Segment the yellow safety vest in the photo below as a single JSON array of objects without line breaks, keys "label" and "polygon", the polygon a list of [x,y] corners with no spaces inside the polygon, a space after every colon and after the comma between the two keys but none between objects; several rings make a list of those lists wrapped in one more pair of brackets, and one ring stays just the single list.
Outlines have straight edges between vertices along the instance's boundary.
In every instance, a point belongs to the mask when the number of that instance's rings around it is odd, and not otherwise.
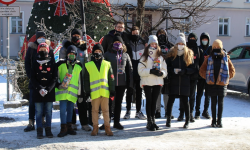
[{"label": "yellow safety vest", "polygon": [[94,62],[92,61],[89,62],[85,64],[85,66],[89,74],[90,80],[90,86],[91,94],[90,92],[91,98],[92,100],[96,99],[100,97],[104,97],[109,98],[110,95],[108,81],[108,72],[110,68],[111,67],[110,62],[103,60],[101,64],[100,71],[97,68]]},{"label": "yellow safety vest", "polygon": [[[78,98],[79,82],[79,77],[81,70],[82,72],[82,67],[80,65],[76,64],[75,65],[72,71],[72,77],[68,86],[68,89],[64,90],[60,90],[57,88],[55,88],[56,101],[66,100],[70,101],[74,103],[76,102]],[[68,71],[66,63],[62,63],[58,68],[58,69],[60,76],[59,78],[61,83],[62,83],[65,76]]]}]

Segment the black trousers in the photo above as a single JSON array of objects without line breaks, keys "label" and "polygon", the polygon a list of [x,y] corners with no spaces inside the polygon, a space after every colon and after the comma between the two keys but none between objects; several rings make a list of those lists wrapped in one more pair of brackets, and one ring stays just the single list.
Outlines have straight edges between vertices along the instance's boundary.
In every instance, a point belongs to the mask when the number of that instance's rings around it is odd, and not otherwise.
[{"label": "black trousers", "polygon": [[122,103],[123,97],[125,92],[126,86],[116,86],[115,89],[116,92],[115,97],[115,101],[114,116],[114,123],[118,123],[120,122],[120,118]]},{"label": "black trousers", "polygon": [[204,79],[198,79],[197,86],[197,90],[196,101],[196,105],[195,110],[196,108],[196,112],[195,116],[199,116],[200,114],[200,108],[201,100],[203,93],[203,92],[205,88],[205,97],[204,108],[203,112],[204,112],[208,111],[210,99],[212,97],[208,96],[208,95],[206,91],[206,80]]},{"label": "black trousers", "polygon": [[212,123],[216,123],[216,107],[218,101],[218,121],[221,121],[222,117],[223,108],[224,96],[211,96],[211,103],[212,119]]},{"label": "black trousers", "polygon": [[143,87],[144,89],[145,94],[146,98],[146,112],[148,121],[151,121],[152,118],[152,122],[154,120],[156,107],[157,98],[159,97],[161,91],[161,87],[160,85],[156,85],[154,86],[145,86]]},{"label": "black trousers", "polygon": [[[180,97],[181,103],[183,103],[185,114],[186,118],[186,122],[190,120],[190,109],[189,105],[188,96],[177,96]],[[172,110],[173,106],[176,96],[174,95],[169,95],[169,98],[167,106],[167,116],[172,116]]]},{"label": "black trousers", "polygon": [[[136,94],[136,112],[142,111],[141,110],[141,105],[142,101],[141,103],[142,99],[141,101],[142,97],[142,88],[140,86],[140,80],[134,80],[135,87],[136,93],[133,94]],[[127,107],[127,111],[130,111],[131,110],[131,106],[132,100],[133,95],[129,93],[132,93],[131,88],[127,88],[126,102],[127,104],[126,109]]]},{"label": "black trousers", "polygon": [[[84,99],[82,103],[79,103],[77,100],[77,104],[78,110],[79,118],[81,125],[87,125],[88,123],[87,110],[88,106],[87,106],[88,104]],[[75,109],[73,109],[72,124],[76,124],[76,116]]]},{"label": "black trousers", "polygon": [[[195,93],[197,84],[197,80],[191,80],[190,83],[190,94],[189,99],[190,109],[190,113],[192,113],[194,108],[195,98]],[[180,100],[180,107],[179,111],[184,113],[184,106],[181,99]]]}]

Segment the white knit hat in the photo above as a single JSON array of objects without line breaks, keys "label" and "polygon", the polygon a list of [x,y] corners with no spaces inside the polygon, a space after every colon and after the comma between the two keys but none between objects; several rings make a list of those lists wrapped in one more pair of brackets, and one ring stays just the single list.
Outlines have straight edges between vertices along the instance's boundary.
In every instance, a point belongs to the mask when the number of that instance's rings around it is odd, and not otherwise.
[{"label": "white knit hat", "polygon": [[180,33],[178,37],[177,38],[176,43],[175,41],[175,45],[178,43],[182,43],[186,45],[186,41],[184,33]]},{"label": "white knit hat", "polygon": [[158,39],[156,35],[150,35],[149,38],[148,42],[149,46],[152,42],[154,42],[158,44]]}]

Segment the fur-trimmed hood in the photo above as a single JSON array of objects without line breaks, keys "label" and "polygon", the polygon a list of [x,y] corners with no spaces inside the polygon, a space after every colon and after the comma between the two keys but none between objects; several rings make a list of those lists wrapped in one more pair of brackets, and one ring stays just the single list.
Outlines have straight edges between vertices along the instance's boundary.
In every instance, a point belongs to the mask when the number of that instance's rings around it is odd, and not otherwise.
[{"label": "fur-trimmed hood", "polygon": [[[33,42],[29,42],[28,44],[28,48],[29,47],[33,49],[37,49],[39,44],[38,45],[37,41]],[[46,39],[45,43],[50,47],[51,43],[51,41]]]}]

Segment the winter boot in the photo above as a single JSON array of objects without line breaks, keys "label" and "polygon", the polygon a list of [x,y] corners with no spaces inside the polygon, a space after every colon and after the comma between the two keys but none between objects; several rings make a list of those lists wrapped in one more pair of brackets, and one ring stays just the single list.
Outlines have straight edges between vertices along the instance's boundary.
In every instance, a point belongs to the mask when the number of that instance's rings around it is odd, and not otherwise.
[{"label": "winter boot", "polygon": [[208,112],[209,111],[204,111],[202,114],[202,116],[206,118],[206,119],[210,119],[211,117]]},{"label": "winter boot", "polygon": [[38,129],[37,127],[37,139],[43,139],[43,128],[39,127]]},{"label": "winter boot", "polygon": [[183,127],[184,128],[189,128],[189,121],[190,120],[186,121]]},{"label": "winter boot", "polygon": [[150,131],[155,131],[156,129],[152,121],[150,120],[148,120],[147,125],[147,129]]},{"label": "winter boot", "polygon": [[29,119],[29,123],[25,129],[24,128],[24,132],[28,132],[34,130],[35,130],[34,121],[35,120]]},{"label": "winter boot", "polygon": [[171,127],[171,117],[168,116],[167,119],[166,123],[166,127]]},{"label": "winter boot", "polygon": [[98,128],[99,130],[98,125],[93,125],[93,129],[91,135],[92,136],[96,136],[98,133]]},{"label": "winter boot", "polygon": [[51,131],[51,127],[46,127],[45,130],[46,137],[51,138],[53,138],[53,135]]},{"label": "winter boot", "polygon": [[123,130],[125,128],[119,123],[114,123],[113,128],[120,129],[118,130]]},{"label": "winter boot", "polygon": [[211,127],[216,127],[216,119],[213,118],[212,120]]},{"label": "winter boot", "polygon": [[217,122],[217,127],[222,128],[223,128],[222,122],[221,119],[218,119]]},{"label": "winter boot", "polygon": [[180,111],[180,114],[177,120],[178,121],[183,121],[184,115],[184,111]]},{"label": "winter boot", "polygon": [[190,122],[195,122],[195,120],[193,116],[193,113],[190,113]]},{"label": "winter boot", "polygon": [[161,118],[161,113],[158,111],[156,111],[155,116],[155,118]]},{"label": "winter boot", "polygon": [[110,125],[106,126],[105,127],[105,134],[108,136],[113,136],[113,133],[110,128]]},{"label": "winter boot", "polygon": [[67,123],[67,133],[71,135],[76,135],[77,134],[76,131],[74,131],[72,127],[72,123]]},{"label": "winter boot", "polygon": [[153,117],[152,116],[152,121],[153,125],[157,131],[158,129],[159,131],[159,126],[157,126],[155,122],[155,118]]},{"label": "winter boot", "polygon": [[195,117],[193,117],[197,120],[201,119],[200,118],[200,112],[197,112],[196,110]]},{"label": "winter boot", "polygon": [[67,125],[65,124],[61,124],[61,130],[59,134],[56,136],[60,137],[63,137],[67,135]]}]

